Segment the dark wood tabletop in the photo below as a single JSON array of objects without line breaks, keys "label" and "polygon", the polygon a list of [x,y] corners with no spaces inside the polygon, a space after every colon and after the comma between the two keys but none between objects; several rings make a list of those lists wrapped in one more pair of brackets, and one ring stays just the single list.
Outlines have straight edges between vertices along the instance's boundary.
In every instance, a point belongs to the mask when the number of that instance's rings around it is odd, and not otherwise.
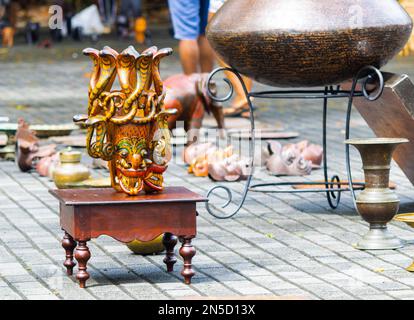
[{"label": "dark wood tabletop", "polygon": [[96,205],[119,204],[153,203],[155,202],[159,203],[168,202],[207,202],[208,199],[193,192],[183,187],[166,187],[161,193],[149,194],[142,194],[135,196],[131,196],[121,192],[117,192],[111,188],[74,189],[70,189],[48,190],[51,194],[66,205],[68,206],[75,205]]}]

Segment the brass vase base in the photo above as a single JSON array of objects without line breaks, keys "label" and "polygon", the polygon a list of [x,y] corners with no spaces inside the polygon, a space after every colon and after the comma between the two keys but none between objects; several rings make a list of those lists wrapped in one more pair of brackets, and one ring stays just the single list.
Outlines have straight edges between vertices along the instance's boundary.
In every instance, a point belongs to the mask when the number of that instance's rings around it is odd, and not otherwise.
[{"label": "brass vase base", "polygon": [[354,248],[361,250],[386,250],[402,248],[403,247],[403,243],[400,239],[393,235],[389,232],[386,226],[380,228],[376,227],[377,228],[370,228],[369,232],[356,244],[354,244]]}]

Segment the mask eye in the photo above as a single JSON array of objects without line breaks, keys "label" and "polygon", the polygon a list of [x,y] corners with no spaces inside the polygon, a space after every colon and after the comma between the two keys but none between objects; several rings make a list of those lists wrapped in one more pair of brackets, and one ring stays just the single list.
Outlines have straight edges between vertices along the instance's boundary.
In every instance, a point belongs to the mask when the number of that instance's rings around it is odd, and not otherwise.
[{"label": "mask eye", "polygon": [[119,151],[119,155],[123,158],[124,158],[128,157],[129,153],[126,149],[120,149]]}]

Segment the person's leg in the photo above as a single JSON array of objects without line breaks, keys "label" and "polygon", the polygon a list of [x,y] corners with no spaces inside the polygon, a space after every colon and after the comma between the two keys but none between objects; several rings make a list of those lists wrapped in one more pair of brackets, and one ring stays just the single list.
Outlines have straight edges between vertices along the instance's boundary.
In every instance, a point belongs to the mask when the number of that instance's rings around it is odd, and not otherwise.
[{"label": "person's leg", "polygon": [[202,73],[208,73],[212,71],[214,64],[214,52],[211,47],[205,35],[205,31],[208,21],[208,13],[210,2],[209,0],[200,0],[200,9],[199,13],[200,17],[200,35],[198,38],[198,42],[200,61],[200,67]]},{"label": "person's leg", "polygon": [[109,3],[109,22],[112,26],[113,25],[116,19],[117,10],[116,1],[117,0],[110,0]]},{"label": "person's leg", "polygon": [[[225,115],[239,114],[243,111],[248,110],[246,97],[242,86],[236,75],[231,72],[226,72],[226,76],[231,82],[233,86],[235,94],[234,98],[232,102],[231,107],[224,110]],[[251,91],[252,85],[252,80],[245,76],[241,76],[246,86],[247,92]],[[217,60],[220,66],[225,67],[229,66],[216,54],[215,54]],[[208,17],[209,21],[211,20],[214,14],[210,13]]]},{"label": "person's leg", "polygon": [[124,16],[128,17],[129,16],[129,12],[130,0],[121,0],[119,9],[119,13]]},{"label": "person's leg", "polygon": [[189,75],[193,74],[198,72],[199,58],[199,50],[197,40],[180,40],[179,45],[179,49],[180,59],[183,71],[184,74]]},{"label": "person's leg", "polygon": [[199,19],[199,14],[200,10],[199,8],[200,0],[169,0],[170,11],[175,34],[175,38],[179,40],[179,51],[183,72],[187,75],[198,72],[199,58],[199,50],[197,40],[199,33],[199,28],[200,24]]},{"label": "person's leg", "polygon": [[202,73],[207,73],[211,72],[214,66],[214,53],[206,37],[203,35],[198,38],[199,57],[200,63],[200,68]]},{"label": "person's leg", "polygon": [[142,4],[141,0],[131,0],[132,9],[134,17],[135,18],[141,17],[142,15]]},{"label": "person's leg", "polygon": [[[232,102],[232,107],[237,108],[243,108],[247,110],[247,102],[245,94],[242,86],[236,76],[231,72],[226,72],[226,76],[227,76],[234,86],[235,96]],[[250,92],[252,87],[252,80],[246,76],[242,76],[242,78],[245,84],[247,91]]]}]

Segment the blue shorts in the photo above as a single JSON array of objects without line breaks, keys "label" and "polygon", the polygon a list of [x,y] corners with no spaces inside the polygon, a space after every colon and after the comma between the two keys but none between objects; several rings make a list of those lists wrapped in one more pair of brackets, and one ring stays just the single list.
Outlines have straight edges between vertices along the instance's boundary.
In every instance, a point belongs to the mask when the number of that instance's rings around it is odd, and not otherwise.
[{"label": "blue shorts", "polygon": [[174,31],[174,37],[179,40],[196,40],[200,35],[204,35],[208,20],[209,0],[168,0]]}]

